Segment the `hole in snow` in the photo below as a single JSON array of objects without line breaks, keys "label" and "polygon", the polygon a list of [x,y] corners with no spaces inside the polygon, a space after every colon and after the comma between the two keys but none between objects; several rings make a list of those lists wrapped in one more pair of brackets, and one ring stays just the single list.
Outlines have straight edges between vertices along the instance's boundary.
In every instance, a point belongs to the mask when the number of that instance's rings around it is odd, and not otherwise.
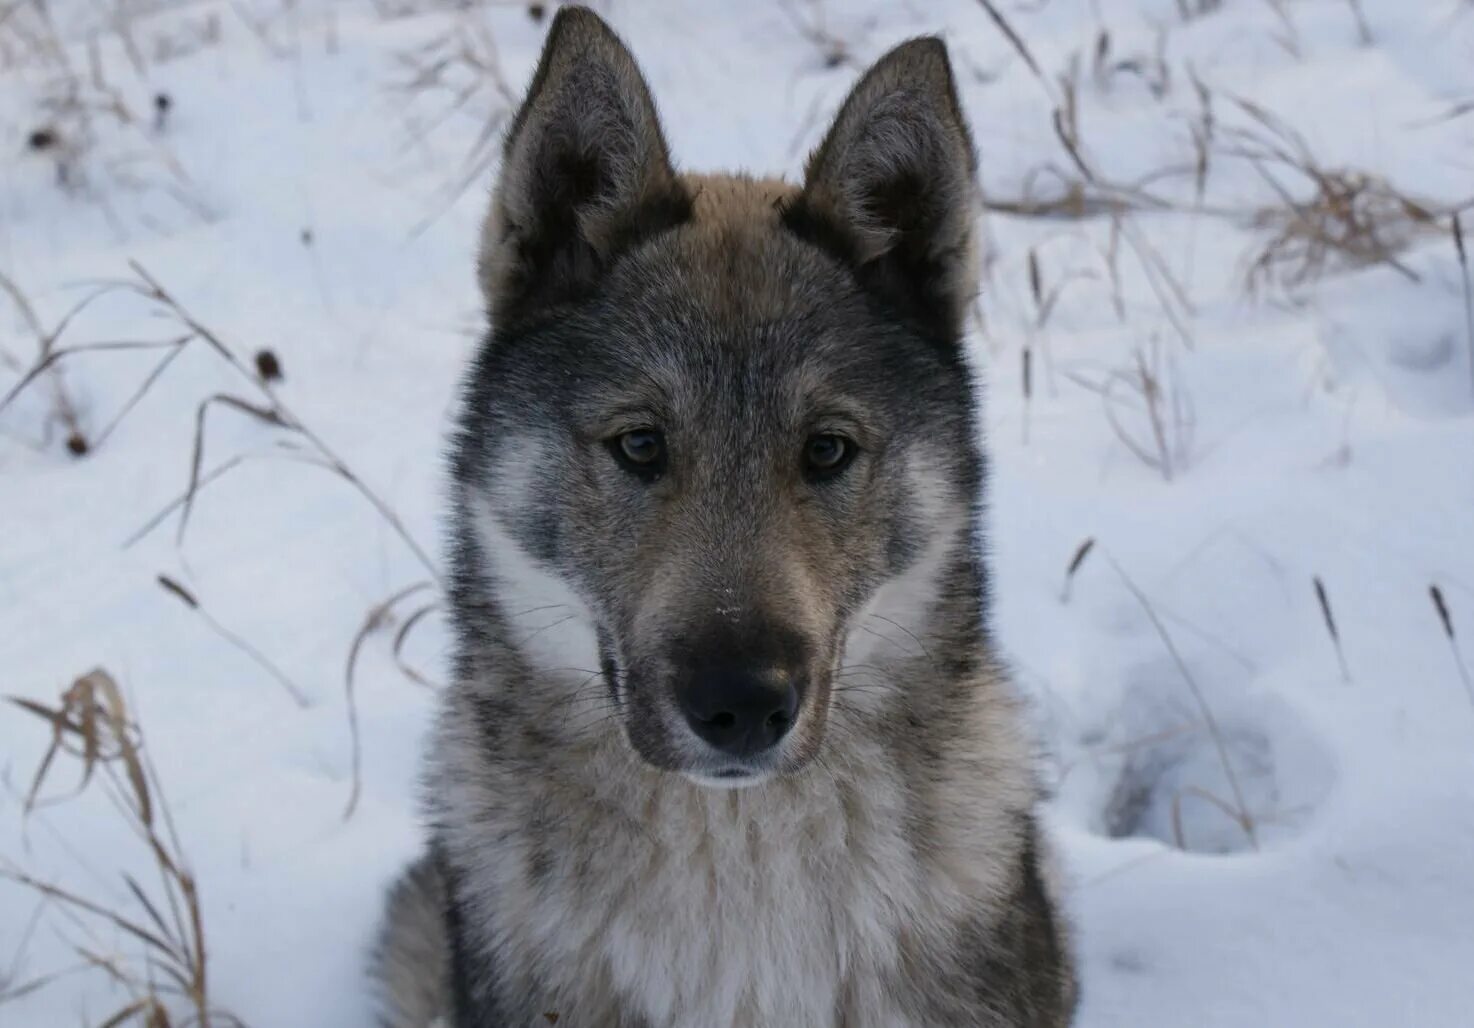
[{"label": "hole in snow", "polygon": [[1218,730],[1216,740],[1194,706],[1163,698],[1156,688],[1141,688],[1130,693],[1113,722],[1118,726],[1097,744],[1095,765],[1103,777],[1097,829],[1112,838],[1148,837],[1191,852],[1217,854],[1243,852],[1293,838],[1307,824],[1335,780],[1329,756],[1294,710],[1277,699],[1261,696],[1215,712]]}]

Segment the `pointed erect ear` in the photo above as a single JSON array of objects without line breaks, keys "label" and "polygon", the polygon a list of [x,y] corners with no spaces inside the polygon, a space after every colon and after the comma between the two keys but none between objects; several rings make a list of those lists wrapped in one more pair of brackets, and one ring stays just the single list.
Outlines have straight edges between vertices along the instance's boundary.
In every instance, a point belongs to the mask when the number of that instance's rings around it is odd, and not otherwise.
[{"label": "pointed erect ear", "polygon": [[622,249],[690,217],[690,197],[675,176],[648,87],[628,49],[602,20],[585,8],[563,8],[553,22],[527,96],[506,138],[502,168],[481,240],[480,279],[495,324],[504,325],[590,290]]},{"label": "pointed erect ear", "polygon": [[959,104],[945,45],[933,36],[909,41],[892,50],[867,72],[844,103],[822,144],[809,158],[803,192],[785,211],[785,222],[794,231],[839,255],[854,267],[863,284],[942,339],[957,339],[976,286],[974,157],[970,138]]}]

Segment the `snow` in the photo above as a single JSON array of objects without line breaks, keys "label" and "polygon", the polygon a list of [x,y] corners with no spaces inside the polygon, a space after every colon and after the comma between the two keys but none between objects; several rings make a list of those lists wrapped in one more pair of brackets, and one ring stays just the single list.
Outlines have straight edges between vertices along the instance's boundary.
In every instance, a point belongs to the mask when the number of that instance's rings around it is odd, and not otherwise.
[{"label": "snow", "polygon": [[[1463,661],[1474,662],[1474,371],[1448,211],[1474,198],[1474,116],[1450,117],[1474,86],[1474,12],[1461,0],[1361,0],[1371,42],[1365,44],[1347,0],[1063,0],[999,5],[1047,76],[1039,81],[975,1],[704,4],[607,2],[603,9],[643,62],[682,165],[796,173],[859,68],[906,35],[941,31],[951,44],[990,199],[1044,198],[1073,167],[1050,118],[1073,95],[1082,155],[1103,182],[1144,183],[1168,207],[1078,219],[991,214],[976,355],[988,381],[986,417],[993,473],[989,540],[999,639],[1032,701],[1083,966],[1082,1025],[1462,1025],[1474,1002],[1474,707],[1428,592],[1442,590]],[[345,821],[353,774],[343,669],[356,632],[374,606],[429,572],[352,484],[303,462],[297,437],[220,406],[208,411],[204,467],[256,455],[202,489],[181,542],[178,511],[134,543],[127,540],[186,489],[197,406],[211,394],[262,395],[196,339],[109,436],[82,460],[67,455],[49,378],[34,383],[0,414],[0,689],[49,704],[80,673],[105,666],[126,689],[203,893],[213,1000],[257,1027],[363,1025],[370,1009],[361,969],[385,885],[420,846],[414,775],[434,693],[397,670],[390,629],[369,635],[356,661],[362,798]],[[15,7],[0,33],[0,265],[49,328],[97,282],[136,281],[133,260],[245,361],[269,347],[286,373],[276,393],[433,554],[439,537],[442,441],[455,383],[480,331],[471,260],[491,170],[467,165],[486,120],[507,102],[488,79],[453,111],[451,93],[409,92],[407,55],[461,30],[518,93],[546,30],[520,6],[411,0],[123,3],[141,74],[101,4],[50,4],[78,80],[95,61],[138,120],[98,115],[61,188],[55,151],[27,150],[64,70],[22,35],[35,9]],[[1405,226],[1396,268],[1331,260],[1303,283],[1245,280],[1275,229],[1250,212],[1309,193],[1305,177],[1231,156],[1237,131],[1263,131],[1234,97],[1274,113],[1325,166],[1375,174],[1440,216]],[[46,724],[9,706],[0,715],[0,859],[135,915],[121,871],[154,883],[146,855],[99,789],[23,816],[23,800],[49,739]],[[74,964],[79,941],[136,964],[140,946],[108,924],[75,921],[25,888],[0,880],[0,993]],[[62,367],[82,431],[93,439],[135,392],[161,352],[79,354]],[[129,997],[92,971],[0,1004],[0,1025],[101,1023]],[[171,339],[182,329],[138,292],[113,291],[75,318],[60,343]],[[1128,380],[1139,353],[1184,415],[1167,423],[1172,480],[1131,450],[1159,461],[1151,422]],[[217,622],[258,649],[310,697],[302,710],[270,673],[154,581],[161,572],[187,585]],[[26,319],[0,293],[0,395],[10,390],[36,351]],[[408,634],[403,660],[433,680],[442,676],[447,636],[433,613]],[[1196,76],[1211,92],[1217,136],[1200,203],[1193,182]],[[1312,582],[1323,582],[1344,654],[1344,676]],[[60,760],[44,795],[63,795],[79,769]],[[1053,307],[1041,318],[1030,285],[1031,256]],[[1095,539],[1063,598],[1067,565],[1083,540]],[[173,100],[161,131],[149,126],[157,91]],[[1139,70],[1095,70],[1103,30],[1109,57]],[[1255,839],[1231,816],[1238,787]]]}]

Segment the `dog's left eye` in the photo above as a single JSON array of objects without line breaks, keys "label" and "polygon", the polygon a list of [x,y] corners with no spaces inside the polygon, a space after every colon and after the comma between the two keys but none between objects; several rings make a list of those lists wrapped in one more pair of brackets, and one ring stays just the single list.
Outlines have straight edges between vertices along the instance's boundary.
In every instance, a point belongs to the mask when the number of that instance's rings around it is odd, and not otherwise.
[{"label": "dog's left eye", "polygon": [[627,470],[646,480],[657,478],[664,469],[666,456],[664,436],[654,429],[637,429],[623,434],[607,441],[607,445],[618,463]]},{"label": "dog's left eye", "polygon": [[806,443],[804,451],[804,460],[805,470],[811,477],[822,478],[833,476],[844,470],[852,460],[855,454],[856,448],[853,442],[843,436],[831,433],[823,433],[811,436]]}]

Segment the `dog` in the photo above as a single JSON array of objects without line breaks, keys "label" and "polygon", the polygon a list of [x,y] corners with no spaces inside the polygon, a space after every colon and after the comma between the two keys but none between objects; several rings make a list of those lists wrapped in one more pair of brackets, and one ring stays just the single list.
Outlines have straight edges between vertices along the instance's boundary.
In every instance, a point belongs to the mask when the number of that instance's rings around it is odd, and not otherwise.
[{"label": "dog", "polygon": [[527,96],[510,127],[478,263],[491,329],[467,377],[451,448],[449,608],[456,641],[452,672],[430,743],[426,788],[430,851],[393,889],[373,966],[385,1028],[568,1026],[575,1028],[1061,1026],[1070,1022],[1077,995],[1067,930],[1057,904],[1022,708],[989,637],[981,533],[984,462],[963,326],[976,283],[974,154],[943,43],[927,37],[897,46],[862,77],[807,164],[804,182],[675,172],[649,90],[626,45],[588,9],[563,8],[553,23]]}]

